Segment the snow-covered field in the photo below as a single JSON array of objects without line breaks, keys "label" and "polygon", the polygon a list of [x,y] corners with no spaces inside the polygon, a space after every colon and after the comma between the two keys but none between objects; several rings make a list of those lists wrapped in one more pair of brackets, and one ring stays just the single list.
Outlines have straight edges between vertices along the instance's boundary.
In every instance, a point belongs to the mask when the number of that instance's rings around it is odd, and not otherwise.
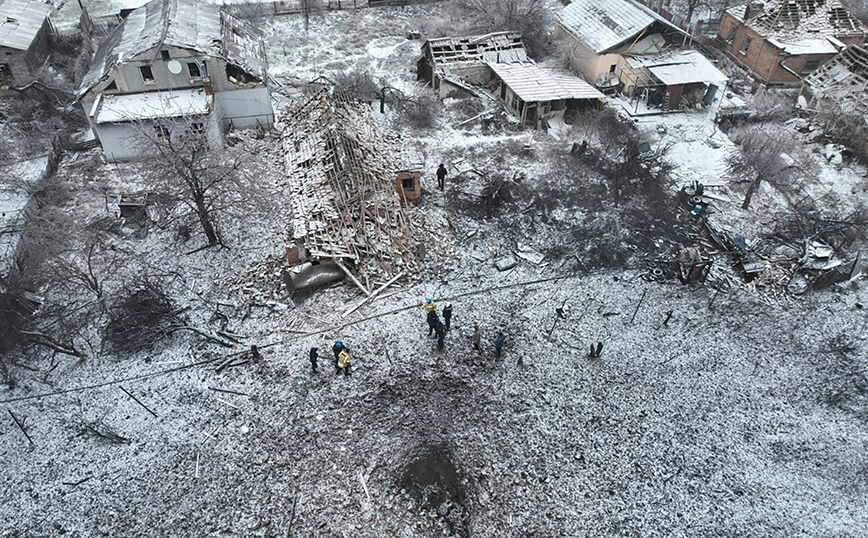
[{"label": "snow-covered field", "polygon": [[[765,185],[748,211],[739,209],[745,188],[723,177],[725,155],[735,147],[705,112],[640,119],[638,126],[653,145],[666,144],[675,163],[671,206],[614,208],[600,176],[568,153],[584,127],[575,126],[559,137],[517,130],[505,119],[486,132],[467,118],[460,102],[445,103],[436,129],[403,133],[423,151],[428,172],[420,205],[432,252],[422,274],[392,286],[377,299],[346,315],[364,297],[347,282],[291,299],[282,292],[280,274],[286,204],[280,200],[282,166],[277,139],[243,139],[247,176],[260,179],[276,201],[273,210],[224,223],[230,249],[196,250],[203,238],[181,240],[170,222],[152,227],[145,236],[128,227],[109,240],[127,258],[107,284],[109,295],[146,273],[162,280],[193,326],[216,331],[223,316],[242,344],[232,350],[182,332],[145,353],[117,357],[94,348],[83,361],[64,356],[16,356],[5,362],[17,385],[0,393],[6,416],[0,434],[0,536],[157,537],[223,536],[422,537],[434,536],[859,537],[868,534],[868,424],[866,291],[863,280],[797,297],[743,284],[731,290],[648,281],[644,262],[676,244],[668,237],[693,225],[673,200],[679,187],[693,179],[722,183],[712,217],[748,238],[767,232],[786,199]],[[328,13],[312,19],[307,33],[300,17],[278,17],[264,22],[273,74],[287,83],[287,99],[300,98],[303,82],[338,71],[365,68],[406,92],[416,91],[414,65],[422,41],[405,38],[408,31],[438,32],[453,25],[447,4]],[[115,214],[103,195],[141,185],[147,176],[135,166],[99,165],[94,152],[66,157],[59,174],[77,193],[65,210],[88,223]],[[864,189],[865,169],[849,162],[839,167],[823,165],[816,181],[804,186],[818,201],[843,212]],[[454,303],[455,316],[442,353],[428,337],[419,304],[426,296]],[[476,201],[483,185],[470,168],[512,180],[513,199],[487,217]],[[329,354],[335,339],[346,343],[354,353],[352,377],[334,376]],[[493,265],[521,244],[546,257],[500,272]],[[219,364],[257,344],[264,361],[216,371]],[[441,161],[451,166],[446,193],[436,192],[432,173]],[[492,343],[499,330],[508,336],[502,360],[495,360]],[[309,373],[309,348],[319,347],[321,373]],[[483,330],[483,354],[470,347],[474,324]],[[85,300],[46,288],[47,301]],[[588,358],[588,345],[603,341],[601,358]],[[98,343],[102,325],[95,323],[87,337]],[[735,274],[721,256],[714,267]],[[10,415],[23,421],[30,443]]]}]

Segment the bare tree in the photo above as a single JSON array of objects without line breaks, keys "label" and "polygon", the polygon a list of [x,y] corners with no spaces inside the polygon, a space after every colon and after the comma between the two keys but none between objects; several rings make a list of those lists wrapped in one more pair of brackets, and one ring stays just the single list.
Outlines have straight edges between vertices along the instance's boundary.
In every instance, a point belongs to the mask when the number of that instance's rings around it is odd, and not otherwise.
[{"label": "bare tree", "polygon": [[432,127],[436,121],[436,112],[440,102],[431,91],[418,91],[412,94],[408,94],[392,86],[390,82],[382,77],[376,82],[370,72],[354,69],[334,73],[333,79],[337,89],[348,92],[352,97],[368,103],[378,99],[380,103],[380,114],[385,113],[387,102],[400,113],[399,121],[412,127],[425,128]]},{"label": "bare tree", "polygon": [[548,50],[552,25],[551,21],[552,15],[547,3],[543,0],[459,0],[459,5],[471,15],[478,30],[484,32],[510,30],[520,32],[524,38],[530,52],[534,57],[543,57]]},{"label": "bare tree", "polygon": [[299,0],[300,9],[304,19],[304,24],[306,32],[309,29],[310,19],[312,15],[322,15],[324,11],[325,7],[322,0]]},{"label": "bare tree", "polygon": [[146,124],[139,125],[139,134],[159,156],[153,169],[157,183],[166,188],[168,194],[190,208],[197,219],[206,237],[208,246],[223,245],[218,225],[218,214],[239,197],[241,188],[238,182],[238,169],[242,162],[241,155],[213,148],[207,137],[204,124],[192,120],[172,121],[165,120],[152,125]]},{"label": "bare tree", "polygon": [[802,160],[794,141],[793,133],[780,125],[772,124],[747,125],[730,132],[729,138],[739,146],[739,150],[731,152],[727,157],[727,168],[729,175],[734,178],[750,181],[741,209],[748,209],[753,197],[763,181],[778,186],[791,183],[795,177],[803,175],[808,165],[806,161]]}]

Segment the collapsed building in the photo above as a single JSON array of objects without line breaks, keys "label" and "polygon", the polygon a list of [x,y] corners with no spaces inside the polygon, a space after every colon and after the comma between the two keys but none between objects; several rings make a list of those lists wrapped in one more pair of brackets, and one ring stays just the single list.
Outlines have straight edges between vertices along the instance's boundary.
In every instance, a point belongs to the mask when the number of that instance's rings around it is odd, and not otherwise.
[{"label": "collapsed building", "polygon": [[410,172],[394,156],[402,145],[398,136],[381,128],[373,116],[369,105],[334,87],[324,79],[317,79],[313,96],[305,102],[284,109],[282,143],[292,213],[289,225],[286,253],[290,264],[310,263],[298,279],[294,277],[287,284],[296,284],[309,277],[316,281],[324,274],[333,275],[346,274],[368,297],[377,291],[372,288],[414,273],[422,222],[410,202],[418,188],[419,171]]},{"label": "collapsed building", "polygon": [[804,79],[800,95],[800,105],[813,109],[824,103],[831,103],[839,107],[843,112],[856,114],[868,118],[868,51],[852,44],[826,63],[823,67],[813,72]]},{"label": "collapsed building", "polygon": [[427,40],[422,47],[422,55],[417,62],[417,79],[426,82],[436,90],[440,98],[456,97],[469,94],[502,103],[505,109],[518,118],[521,124],[534,128],[544,128],[547,120],[557,116],[565,116],[583,108],[599,107],[604,99],[604,95],[580,78],[558,70],[537,66],[528,56],[521,35],[513,32],[497,32],[488,34],[463,37],[447,37]]}]

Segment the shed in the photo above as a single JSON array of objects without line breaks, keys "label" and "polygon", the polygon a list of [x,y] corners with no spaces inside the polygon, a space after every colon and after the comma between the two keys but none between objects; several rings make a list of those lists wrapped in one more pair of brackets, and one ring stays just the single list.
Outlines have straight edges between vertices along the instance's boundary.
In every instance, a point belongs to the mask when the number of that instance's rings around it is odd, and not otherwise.
[{"label": "shed", "polygon": [[33,0],[0,0],[0,88],[4,89],[12,85],[22,85],[30,81],[47,56],[49,35],[54,31],[48,18],[52,8],[51,4]]}]

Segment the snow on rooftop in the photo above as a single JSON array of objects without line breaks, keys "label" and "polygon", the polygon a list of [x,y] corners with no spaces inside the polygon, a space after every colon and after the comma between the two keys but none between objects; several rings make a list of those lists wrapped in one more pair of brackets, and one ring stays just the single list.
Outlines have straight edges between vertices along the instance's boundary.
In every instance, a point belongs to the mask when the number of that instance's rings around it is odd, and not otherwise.
[{"label": "snow on rooftop", "polygon": [[95,120],[97,124],[126,122],[159,118],[169,118],[204,115],[210,112],[209,99],[202,88],[189,89],[160,92],[154,92],[123,95],[105,95],[97,106]]},{"label": "snow on rooftop", "polygon": [[794,42],[804,40],[813,40],[824,36],[845,37],[868,36],[868,28],[856,18],[852,16],[845,6],[838,0],[770,0],[765,2],[752,2],[731,8],[727,11],[732,17],[748,26],[767,38],[773,38],[783,42]]},{"label": "snow on rooftop", "polygon": [[679,31],[679,29],[654,12],[629,0],[575,0],[561,11],[558,18],[561,25],[596,53],[602,53],[622,43],[656,22],[661,22]]},{"label": "snow on rooftop", "polygon": [[431,39],[426,42],[422,49],[428,48],[434,63],[439,65],[462,61],[509,62],[527,62],[528,58],[521,34],[506,31],[465,37],[447,37]]},{"label": "snow on rooftop", "polygon": [[805,78],[804,82],[816,98],[832,100],[841,106],[844,110],[868,114],[868,51],[859,47],[852,45],[827,62],[819,69],[813,72]]},{"label": "snow on rooftop", "polygon": [[33,0],[0,0],[0,45],[17,50],[28,50],[50,12],[52,5]]},{"label": "snow on rooftop", "polygon": [[604,95],[583,80],[575,76],[532,64],[516,64],[488,63],[494,72],[525,102],[549,101],[564,99],[603,99]]},{"label": "snow on rooftop", "polygon": [[840,50],[829,39],[823,38],[818,38],[799,40],[793,43],[789,43],[772,38],[766,39],[769,43],[791,55],[812,54],[835,54]]},{"label": "snow on rooftop", "polygon": [[673,53],[661,56],[643,57],[626,57],[627,62],[633,67],[645,67],[664,84],[669,85],[687,84],[701,82],[722,82],[728,80],[727,76],[719,70],[699,52],[694,50],[681,50]]}]

